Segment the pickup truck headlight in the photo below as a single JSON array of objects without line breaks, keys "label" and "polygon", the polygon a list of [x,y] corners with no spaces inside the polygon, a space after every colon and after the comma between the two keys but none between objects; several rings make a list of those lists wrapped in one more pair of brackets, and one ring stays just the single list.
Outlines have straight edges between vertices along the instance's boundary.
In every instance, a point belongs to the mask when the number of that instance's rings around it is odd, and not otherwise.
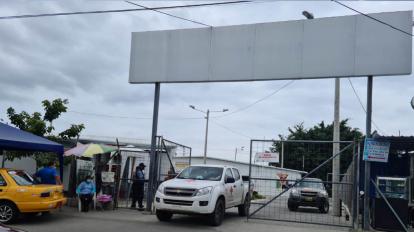
[{"label": "pickup truck headlight", "polygon": [[196,196],[201,196],[205,195],[210,194],[211,190],[212,192],[213,187],[204,187],[206,188],[199,189],[196,194]]},{"label": "pickup truck headlight", "polygon": [[299,190],[294,188],[294,189],[291,190],[291,195],[294,196],[299,196]]},{"label": "pickup truck headlight", "polygon": [[160,184],[157,190],[157,192],[162,193],[160,194],[164,194],[164,188],[163,184]]},{"label": "pickup truck headlight", "polygon": [[324,191],[319,192],[319,195],[322,197],[327,197],[328,195],[327,191],[323,190]]}]

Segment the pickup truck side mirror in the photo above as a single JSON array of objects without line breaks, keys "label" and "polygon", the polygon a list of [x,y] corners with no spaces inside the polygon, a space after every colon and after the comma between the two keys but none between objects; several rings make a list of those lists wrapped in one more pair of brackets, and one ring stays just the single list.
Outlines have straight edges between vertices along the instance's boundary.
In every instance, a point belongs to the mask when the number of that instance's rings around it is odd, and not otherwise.
[{"label": "pickup truck side mirror", "polygon": [[235,183],[235,179],[231,177],[227,177],[229,178],[226,178],[225,182],[226,184],[229,183]]}]

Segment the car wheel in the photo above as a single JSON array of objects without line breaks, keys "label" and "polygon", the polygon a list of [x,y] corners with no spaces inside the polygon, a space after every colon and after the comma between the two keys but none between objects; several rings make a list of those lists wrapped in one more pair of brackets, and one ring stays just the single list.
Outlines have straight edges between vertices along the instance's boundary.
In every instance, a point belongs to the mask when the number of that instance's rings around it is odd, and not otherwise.
[{"label": "car wheel", "polygon": [[222,222],[224,217],[225,211],[225,207],[224,202],[222,199],[218,199],[216,203],[215,209],[213,213],[209,215],[209,221],[212,226],[217,226],[221,225]]},{"label": "car wheel", "polygon": [[173,215],[171,212],[164,211],[158,210],[156,210],[156,215],[159,221],[170,221]]},{"label": "car wheel", "polygon": [[288,203],[288,209],[291,211],[297,211],[298,207],[298,205],[292,203]]},{"label": "car wheel", "polygon": [[319,207],[319,211],[322,213],[328,213],[329,211],[329,203],[325,201],[325,202],[322,203]]},{"label": "car wheel", "polygon": [[238,212],[239,216],[246,216],[248,213],[250,206],[250,198],[248,194],[245,198],[245,200],[243,204],[238,206]]},{"label": "car wheel", "polygon": [[1,202],[0,205],[0,222],[5,224],[14,222],[17,218],[19,214],[19,212],[15,205],[9,202]]}]

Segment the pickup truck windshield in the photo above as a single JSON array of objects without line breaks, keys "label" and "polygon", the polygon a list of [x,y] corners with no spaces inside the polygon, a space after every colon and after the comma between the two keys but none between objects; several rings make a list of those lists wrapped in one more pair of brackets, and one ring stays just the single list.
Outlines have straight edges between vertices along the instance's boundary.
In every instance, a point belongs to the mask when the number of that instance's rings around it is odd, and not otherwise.
[{"label": "pickup truck windshield", "polygon": [[323,183],[321,182],[316,181],[308,180],[305,179],[304,181],[297,184],[296,187],[305,188],[324,189]]},{"label": "pickup truck windshield", "polygon": [[193,166],[185,169],[175,178],[182,179],[191,179],[202,180],[219,181],[221,180],[223,172],[223,168],[217,167],[207,167],[197,166]]}]

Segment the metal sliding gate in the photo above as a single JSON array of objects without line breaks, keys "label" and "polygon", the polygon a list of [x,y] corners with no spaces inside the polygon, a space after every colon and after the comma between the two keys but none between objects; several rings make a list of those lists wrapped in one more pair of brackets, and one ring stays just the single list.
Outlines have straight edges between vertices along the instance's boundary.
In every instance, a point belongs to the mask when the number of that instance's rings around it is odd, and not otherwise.
[{"label": "metal sliding gate", "polygon": [[[154,194],[159,184],[167,179],[172,178],[176,173],[174,162],[174,157],[184,157],[188,158],[188,164],[191,164],[191,154],[192,148],[166,139],[161,136],[157,136],[157,146],[155,164],[155,173],[150,173],[150,152],[145,150],[141,151],[121,151],[123,161],[121,177],[119,181],[119,187],[117,197],[117,203],[116,207],[121,208],[129,208],[132,202],[131,198],[134,172],[139,163],[143,163],[147,166],[144,172],[145,176],[144,195],[144,205],[146,205],[147,195],[150,191]],[[153,185],[149,185],[151,177],[153,181]]]},{"label": "metal sliding gate", "polygon": [[[250,208],[247,219],[269,220],[346,227],[356,227],[358,223],[358,173],[359,147],[358,143],[350,141],[342,141],[338,142],[328,141],[271,140],[251,140],[250,149],[249,187],[253,190]],[[275,171],[269,173],[268,168],[260,168],[255,158],[256,154],[264,152],[273,152],[281,154],[279,163],[269,164],[275,166]],[[333,159],[340,159],[339,175],[332,173]],[[333,153],[333,145],[339,146],[339,152]],[[300,172],[294,170],[305,171]]]}]

